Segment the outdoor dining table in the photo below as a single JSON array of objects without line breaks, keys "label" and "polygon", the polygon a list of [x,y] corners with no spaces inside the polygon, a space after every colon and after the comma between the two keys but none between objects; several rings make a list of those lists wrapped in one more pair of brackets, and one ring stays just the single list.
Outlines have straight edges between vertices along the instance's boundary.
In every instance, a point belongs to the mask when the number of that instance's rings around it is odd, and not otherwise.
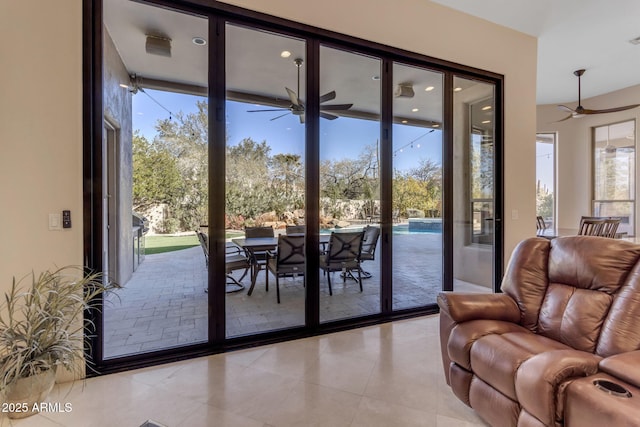
[{"label": "outdoor dining table", "polygon": [[[261,268],[256,261],[255,253],[266,251],[273,251],[277,248],[278,242],[278,236],[272,237],[259,237],[245,238],[247,237],[231,238],[232,242],[246,250],[249,254],[254,266],[251,277],[251,285],[247,295],[251,295],[259,272]],[[323,249],[329,242],[330,238],[330,234],[319,234],[319,243]]]}]

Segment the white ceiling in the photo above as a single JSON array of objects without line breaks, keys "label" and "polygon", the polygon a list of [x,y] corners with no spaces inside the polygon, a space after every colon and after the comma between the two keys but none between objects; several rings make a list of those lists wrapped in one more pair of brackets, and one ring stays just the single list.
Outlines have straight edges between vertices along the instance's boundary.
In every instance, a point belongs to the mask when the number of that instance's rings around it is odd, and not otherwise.
[{"label": "white ceiling", "polygon": [[640,45],[633,45],[627,41],[640,36],[640,0],[430,0],[435,2],[539,38],[538,40],[537,104],[569,103],[577,100],[577,80],[572,71],[583,68],[587,70],[582,78],[582,99],[640,84]]}]

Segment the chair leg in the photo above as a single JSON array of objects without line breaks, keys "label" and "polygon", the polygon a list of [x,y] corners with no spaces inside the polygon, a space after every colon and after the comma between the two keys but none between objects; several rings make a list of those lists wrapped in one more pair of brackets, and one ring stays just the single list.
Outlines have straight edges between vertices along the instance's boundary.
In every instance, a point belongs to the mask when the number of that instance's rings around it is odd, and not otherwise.
[{"label": "chair leg", "polygon": [[361,273],[361,269],[359,265],[358,268],[358,278],[357,280],[359,284],[360,290],[360,292],[363,292],[362,277]]},{"label": "chair leg", "polygon": [[246,267],[242,275],[238,281],[242,281],[249,271],[249,267]]},{"label": "chair leg", "polygon": [[331,271],[329,270],[326,271],[327,275],[327,279],[328,283],[329,291],[330,296],[332,296],[331,276]]},{"label": "chair leg", "polygon": [[[279,282],[279,276],[276,272],[275,276],[276,278],[276,287],[277,299],[277,303],[280,304],[280,299]],[[267,274],[268,276],[268,271]]]}]

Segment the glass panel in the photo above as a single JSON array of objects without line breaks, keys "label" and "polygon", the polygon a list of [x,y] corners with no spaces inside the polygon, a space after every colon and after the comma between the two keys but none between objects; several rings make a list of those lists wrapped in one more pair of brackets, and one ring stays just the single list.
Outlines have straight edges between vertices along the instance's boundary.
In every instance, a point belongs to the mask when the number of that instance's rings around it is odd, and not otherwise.
[{"label": "glass panel", "polygon": [[[320,147],[320,229],[322,234],[363,231],[366,226],[376,227],[366,235],[379,240],[374,234],[379,230],[380,198],[379,166],[380,108],[380,60],[369,57],[322,46],[320,50],[320,92],[321,96]],[[322,255],[321,264],[325,267],[320,277],[320,321],[326,321],[358,316],[380,312],[380,257],[372,255],[370,260],[363,261],[360,270],[347,255],[343,269],[337,256]],[[365,243],[365,248],[372,249],[372,244]]]},{"label": "glass panel", "polygon": [[393,309],[403,309],[435,303],[437,294],[442,288],[442,164],[443,74],[405,65],[393,64],[393,85],[395,92],[393,103],[393,222]]},{"label": "glass panel", "polygon": [[537,228],[555,228],[555,197],[554,193],[555,185],[555,134],[549,133],[547,134],[537,134],[536,145],[536,215],[542,218],[545,224],[539,224]]},{"label": "glass panel", "polygon": [[635,121],[625,122],[594,128],[594,216],[610,216],[623,218],[617,231],[633,236],[634,232],[635,168]]},{"label": "glass panel", "polygon": [[[241,268],[230,273],[226,298],[226,332],[228,337],[304,325],[305,289],[303,275],[304,265],[288,266],[277,257],[277,236],[286,233],[286,226],[304,224],[304,188],[305,128],[304,122],[305,76],[305,41],[270,33],[227,24],[226,36],[227,116],[226,187],[227,244],[238,251],[235,256],[248,254],[251,264],[249,274],[243,276],[246,270]],[[244,232],[253,227],[264,227],[273,238],[249,239],[256,230]],[[269,274],[266,267],[270,256],[272,263]]]},{"label": "glass panel", "polygon": [[[208,35],[208,19],[135,2],[105,2],[105,42],[104,46],[105,108],[113,125],[107,132],[103,182],[108,184],[105,194],[105,267],[116,282],[125,287],[107,300],[103,312],[104,325],[103,334],[105,359],[206,342],[208,338],[207,269],[204,253],[194,232],[207,218],[208,194],[208,153],[207,49],[191,43],[180,48],[191,51],[188,55],[196,59],[187,65],[197,71],[190,74],[187,86],[184,78],[167,71],[175,69],[165,65],[178,60],[167,51],[162,55],[146,54],[143,61],[157,71],[152,75],[139,75],[129,78],[141,59],[117,47],[131,42],[118,17],[143,16],[148,22],[175,23],[172,40],[190,40],[195,35]],[[171,43],[158,35],[155,39],[159,50],[171,49]],[[140,37],[140,48],[144,50],[145,38]]]},{"label": "glass panel", "polygon": [[494,148],[495,122],[494,117],[495,99],[493,84],[455,77],[454,82],[454,142],[453,153],[454,157],[453,174],[453,221],[454,233],[453,240],[454,290],[459,291],[484,292],[492,292],[494,277],[493,266],[495,238],[494,209],[495,188],[494,183],[494,167],[495,163]]}]

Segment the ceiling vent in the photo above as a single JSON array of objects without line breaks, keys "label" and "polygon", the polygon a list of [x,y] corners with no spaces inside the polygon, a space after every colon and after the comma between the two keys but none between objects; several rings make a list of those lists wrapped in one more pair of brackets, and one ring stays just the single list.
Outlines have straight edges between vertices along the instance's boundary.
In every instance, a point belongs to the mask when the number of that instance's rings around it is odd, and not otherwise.
[{"label": "ceiling vent", "polygon": [[152,35],[146,35],[146,41],[145,48],[147,53],[150,54],[168,57],[171,57],[171,39],[164,37]]},{"label": "ceiling vent", "polygon": [[411,83],[402,83],[397,86],[394,96],[398,98],[413,98],[415,94]]}]

